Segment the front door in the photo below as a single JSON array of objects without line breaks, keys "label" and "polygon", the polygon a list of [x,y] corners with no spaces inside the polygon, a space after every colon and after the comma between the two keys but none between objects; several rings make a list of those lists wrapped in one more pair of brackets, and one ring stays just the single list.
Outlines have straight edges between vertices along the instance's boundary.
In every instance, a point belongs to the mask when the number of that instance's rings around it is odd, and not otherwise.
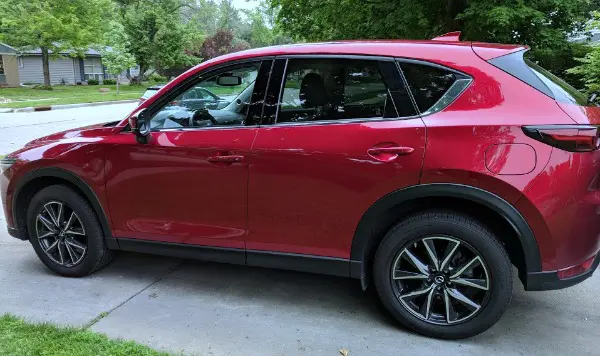
[{"label": "front door", "polygon": [[[129,131],[122,133],[117,144],[108,149],[106,169],[107,179],[106,187],[114,233],[116,237],[220,247],[244,248],[244,239],[247,229],[247,203],[248,157],[258,129],[254,117],[262,111],[262,97],[259,92],[264,93],[271,61],[257,61],[214,70],[182,88],[176,88],[157,100],[162,106],[149,108],[151,135],[148,143],[140,145]],[[185,98],[199,86],[217,95],[227,95],[235,98],[221,109],[210,110],[187,105]]]},{"label": "front door", "polygon": [[246,245],[247,250],[266,250],[290,253],[345,258],[349,258],[352,239],[360,219],[370,206],[386,194],[405,187],[418,184],[425,150],[425,128],[407,92],[394,60],[377,60],[366,58],[348,59],[332,57],[312,58],[293,57],[288,59],[277,59],[270,82],[280,86],[281,81],[274,80],[278,75],[278,70],[285,68],[283,91],[274,95],[270,84],[264,118],[270,124],[259,129],[251,154],[249,190],[249,232]]}]

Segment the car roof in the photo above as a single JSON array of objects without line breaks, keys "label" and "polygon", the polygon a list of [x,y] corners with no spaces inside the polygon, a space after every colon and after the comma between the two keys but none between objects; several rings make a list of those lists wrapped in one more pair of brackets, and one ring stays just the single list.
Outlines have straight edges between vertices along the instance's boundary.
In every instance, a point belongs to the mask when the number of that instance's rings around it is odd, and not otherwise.
[{"label": "car roof", "polygon": [[338,54],[355,55],[365,55],[420,58],[424,56],[429,58],[431,52],[445,52],[452,53],[476,51],[477,54],[485,54],[486,60],[527,48],[525,46],[474,42],[466,41],[451,41],[429,40],[418,41],[414,40],[345,40],[341,41],[316,43],[308,43],[274,46],[258,48],[237,52],[218,57],[202,63],[211,64],[215,62],[222,62],[230,60],[266,56],[278,56],[308,54],[334,55]]}]

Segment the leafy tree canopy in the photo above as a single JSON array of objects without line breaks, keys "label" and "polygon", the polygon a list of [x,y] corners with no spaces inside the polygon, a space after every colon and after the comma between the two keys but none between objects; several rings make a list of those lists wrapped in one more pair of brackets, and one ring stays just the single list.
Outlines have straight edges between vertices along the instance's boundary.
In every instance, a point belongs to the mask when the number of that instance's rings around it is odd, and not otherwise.
[{"label": "leafy tree canopy", "polygon": [[[580,76],[584,81],[587,91],[591,93],[600,93],[600,45],[595,45],[589,53],[582,58],[578,58],[579,65],[569,70],[569,73]],[[594,20],[589,23],[589,30],[593,29],[600,30],[600,12],[594,12]]]},{"label": "leafy tree canopy", "polygon": [[[278,22],[289,33],[294,35],[296,39],[313,41],[343,39],[407,38],[412,39],[428,39],[447,32],[461,30],[464,40],[506,43],[519,43],[531,46],[534,59],[558,74],[563,74],[564,70],[573,65],[573,48],[567,40],[568,34],[583,28],[591,10],[598,7],[599,0],[412,0],[268,0],[271,6],[279,9]],[[565,62],[564,58],[571,59],[569,63]]]},{"label": "leafy tree canopy", "polygon": [[135,59],[140,68],[140,76],[132,79],[133,83],[142,81],[147,70],[152,67],[159,72],[164,69],[181,66],[187,66],[198,62],[200,60],[184,52],[193,36],[186,25],[181,20],[181,13],[190,5],[183,0],[118,0],[121,21],[129,44],[128,48],[129,52]]},{"label": "leafy tree canopy", "polygon": [[55,56],[60,52],[70,50],[77,54],[81,55],[91,46],[101,44],[106,27],[107,19],[110,15],[113,4],[111,0],[1,0],[0,5],[0,36],[8,43],[14,46],[21,46],[36,47],[42,50],[44,70],[44,85],[50,85],[50,77],[48,69],[48,55],[53,52]]}]

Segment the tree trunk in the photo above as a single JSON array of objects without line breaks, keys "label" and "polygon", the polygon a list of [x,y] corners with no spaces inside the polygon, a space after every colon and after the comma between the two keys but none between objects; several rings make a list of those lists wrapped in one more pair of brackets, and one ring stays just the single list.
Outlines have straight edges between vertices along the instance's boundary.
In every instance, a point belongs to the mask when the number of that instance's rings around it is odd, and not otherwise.
[{"label": "tree trunk", "polygon": [[49,51],[47,47],[41,47],[42,59],[43,74],[44,80],[44,85],[46,86],[50,86],[51,84],[50,78],[49,63]]},{"label": "tree trunk", "polygon": [[144,74],[146,70],[147,70],[145,65],[143,64],[139,64],[139,72],[137,76],[130,76],[129,80],[131,85],[141,85],[144,79]]}]

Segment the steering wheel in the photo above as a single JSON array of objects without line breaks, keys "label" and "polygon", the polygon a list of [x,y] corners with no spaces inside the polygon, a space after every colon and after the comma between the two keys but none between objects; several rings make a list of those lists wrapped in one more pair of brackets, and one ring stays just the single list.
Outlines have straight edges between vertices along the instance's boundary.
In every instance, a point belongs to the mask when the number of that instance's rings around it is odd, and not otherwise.
[{"label": "steering wheel", "polygon": [[194,122],[204,121],[208,120],[214,125],[219,125],[219,122],[211,115],[210,114],[207,109],[198,109],[200,110],[196,110],[194,114],[190,117],[190,127],[195,127]]}]

